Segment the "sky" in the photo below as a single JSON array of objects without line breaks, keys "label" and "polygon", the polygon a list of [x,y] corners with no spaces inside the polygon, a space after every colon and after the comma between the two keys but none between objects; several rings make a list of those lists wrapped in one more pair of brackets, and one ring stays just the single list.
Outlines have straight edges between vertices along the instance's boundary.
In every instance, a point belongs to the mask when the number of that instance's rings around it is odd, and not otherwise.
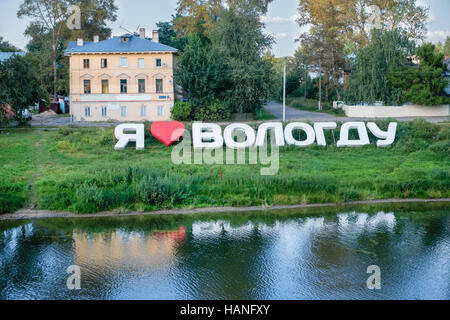
[{"label": "sky", "polygon": [[[171,20],[171,16],[175,11],[177,0],[115,0],[119,8],[117,21],[109,26],[113,29],[113,35],[119,35],[126,32],[121,27],[134,32],[139,26],[146,28],[148,33],[155,28],[157,22]],[[276,41],[272,48],[272,52],[278,57],[292,55],[299,45],[295,40],[297,36],[301,31],[295,20],[297,9],[298,0],[275,0],[270,6],[267,15],[264,19],[266,26],[266,31],[274,36]],[[0,0],[0,36],[19,48],[24,49],[29,40],[23,34],[29,21],[28,19],[18,19],[16,13],[23,0]],[[450,0],[417,0],[420,5],[430,6],[430,18],[428,24],[427,40],[432,42],[443,41],[450,33],[450,20],[448,16],[450,12]]]}]

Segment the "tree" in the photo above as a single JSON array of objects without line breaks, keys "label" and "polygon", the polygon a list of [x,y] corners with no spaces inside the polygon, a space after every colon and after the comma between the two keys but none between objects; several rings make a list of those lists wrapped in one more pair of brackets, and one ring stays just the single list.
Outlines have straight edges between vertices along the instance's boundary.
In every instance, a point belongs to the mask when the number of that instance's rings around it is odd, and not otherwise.
[{"label": "tree", "polygon": [[351,37],[359,46],[367,46],[369,43],[371,28],[385,28],[390,31],[397,30],[403,30],[410,40],[419,40],[423,39],[426,32],[426,24],[429,12],[429,8],[417,5],[417,0],[350,0],[351,5],[348,9],[348,20],[350,27]]},{"label": "tree", "polygon": [[0,104],[5,105],[9,104],[19,119],[19,123],[23,123],[22,115],[22,111],[29,106],[35,104],[45,97],[45,92],[38,86],[36,86],[37,80],[34,74],[32,65],[24,58],[15,54],[14,56],[1,63],[0,64]]},{"label": "tree", "polygon": [[389,77],[394,86],[402,90],[402,101],[422,105],[432,105],[449,104],[449,99],[441,94],[448,84],[448,80],[445,79],[443,75],[445,70],[444,63],[444,57],[443,53],[435,54],[436,46],[430,43],[426,43],[417,49],[417,55],[420,59],[420,63],[419,67],[401,67],[394,71],[390,72]]},{"label": "tree", "polygon": [[388,76],[389,72],[400,67],[407,61],[407,57],[411,55],[414,51],[414,44],[408,40],[408,38],[404,32],[399,30],[390,31],[384,30],[374,30],[369,46],[358,50],[349,80],[348,87],[346,94],[346,100],[355,102],[372,103],[376,101],[382,101],[387,104],[396,105],[401,102],[401,90],[393,86]]},{"label": "tree", "polygon": [[338,94],[338,99],[340,99],[339,92],[340,80],[345,64],[345,57],[344,52],[346,35],[349,33],[348,14],[351,9],[351,2],[344,0],[326,0],[322,1],[304,0],[300,0],[299,9],[299,17],[298,22],[301,27],[308,25],[311,26],[309,31],[301,34],[300,39],[302,44],[312,57],[311,61],[316,72],[320,74],[324,73],[325,100],[328,101],[330,88],[335,89]]},{"label": "tree", "polygon": [[172,22],[160,22],[156,24],[159,32],[159,42],[177,49],[182,50],[185,45],[187,41],[186,37],[177,37],[177,35],[174,29],[173,24]]},{"label": "tree", "polygon": [[8,42],[3,40],[3,37],[0,36],[0,52],[16,52],[21,51],[13,45]]},{"label": "tree", "polygon": [[205,41],[204,37],[196,33],[191,33],[187,38],[187,42],[174,71],[175,82],[187,92],[190,100],[193,105],[195,115],[195,109],[203,105],[207,104],[215,98],[220,88],[220,78],[224,71],[223,65],[220,60],[215,58],[211,50],[211,45]]},{"label": "tree", "polygon": [[231,8],[222,10],[220,17],[212,33],[212,47],[215,55],[224,59],[226,68],[225,73],[221,76],[226,83],[224,92],[222,91],[219,97],[223,99],[230,110],[241,113],[246,112],[251,113],[261,108],[264,103],[268,100],[271,90],[271,65],[262,59],[263,55],[271,46],[273,42],[273,38],[263,33],[264,26],[260,20],[259,15],[249,14],[244,11],[236,10]]},{"label": "tree", "polygon": [[[52,90],[56,98],[59,90],[67,86],[68,72],[68,63],[63,54],[64,49],[69,41],[79,38],[90,39],[95,35],[105,38],[111,36],[111,30],[106,27],[106,21],[115,21],[117,8],[114,4],[114,0],[98,0],[94,1],[88,0],[23,0],[17,13],[18,18],[27,17],[32,18],[24,34],[32,38],[27,47],[32,52],[42,59],[42,72],[50,72],[47,65],[50,61],[52,76]],[[81,24],[82,28],[79,30],[71,30],[67,27],[66,23],[71,13],[68,10],[71,5],[76,5],[80,8],[81,14]],[[58,77],[58,72],[64,74],[65,78]]]},{"label": "tree", "polygon": [[174,20],[174,26],[175,30],[179,36],[186,36],[191,33],[200,33],[207,38],[214,28],[220,13],[224,9],[230,9],[238,11],[240,13],[257,16],[261,16],[267,12],[268,6],[273,0],[190,0],[179,0],[176,12],[177,16]]}]

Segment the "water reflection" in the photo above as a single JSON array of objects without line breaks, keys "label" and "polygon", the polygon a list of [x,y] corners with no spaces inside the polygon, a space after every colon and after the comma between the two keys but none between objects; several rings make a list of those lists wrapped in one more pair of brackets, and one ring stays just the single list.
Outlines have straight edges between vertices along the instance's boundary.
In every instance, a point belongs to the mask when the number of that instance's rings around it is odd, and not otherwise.
[{"label": "water reflection", "polygon": [[[374,210],[366,212],[351,211],[342,213],[305,216],[304,212],[267,215],[235,215],[174,218],[170,221],[155,221],[150,217],[136,220],[122,219],[103,223],[109,227],[100,228],[101,220],[79,219],[79,221],[49,220],[36,221],[1,229],[0,234],[0,299],[261,299],[368,299],[427,298],[450,299],[450,246],[448,208],[439,207],[417,212],[410,210]],[[66,289],[66,268],[73,264],[80,265],[82,272],[82,290],[74,292]],[[373,291],[366,289],[367,267],[374,264],[380,266],[382,273],[382,291]]]}]

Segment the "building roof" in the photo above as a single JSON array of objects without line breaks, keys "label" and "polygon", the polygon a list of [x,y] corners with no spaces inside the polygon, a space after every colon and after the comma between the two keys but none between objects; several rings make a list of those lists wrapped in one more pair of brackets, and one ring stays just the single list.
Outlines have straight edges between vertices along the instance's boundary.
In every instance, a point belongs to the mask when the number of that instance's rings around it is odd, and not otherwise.
[{"label": "building roof", "polygon": [[25,56],[26,53],[24,52],[0,52],[0,62],[2,62],[10,58],[14,55]]},{"label": "building roof", "polygon": [[[82,53],[123,53],[146,52],[178,52],[178,50],[172,47],[159,43],[148,40],[132,35],[127,34],[125,35],[97,42],[84,42],[82,46],[78,46],[76,41],[71,41],[68,45],[64,55],[68,55]],[[126,42],[122,42],[121,38],[125,36],[130,39]]]}]

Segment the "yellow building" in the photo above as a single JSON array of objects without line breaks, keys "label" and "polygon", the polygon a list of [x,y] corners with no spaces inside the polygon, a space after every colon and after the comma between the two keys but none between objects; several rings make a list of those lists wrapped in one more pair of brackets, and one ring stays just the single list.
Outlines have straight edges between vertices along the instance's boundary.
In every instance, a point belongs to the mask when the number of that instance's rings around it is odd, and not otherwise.
[{"label": "yellow building", "polygon": [[70,87],[71,111],[74,121],[147,121],[169,120],[175,97],[173,73],[177,55],[177,49],[159,43],[157,30],[153,32],[152,41],[145,39],[145,30],[141,28],[139,37],[127,34],[102,41],[96,35],[93,42],[84,42],[82,38],[75,42],[70,42],[65,52],[70,60]]}]

